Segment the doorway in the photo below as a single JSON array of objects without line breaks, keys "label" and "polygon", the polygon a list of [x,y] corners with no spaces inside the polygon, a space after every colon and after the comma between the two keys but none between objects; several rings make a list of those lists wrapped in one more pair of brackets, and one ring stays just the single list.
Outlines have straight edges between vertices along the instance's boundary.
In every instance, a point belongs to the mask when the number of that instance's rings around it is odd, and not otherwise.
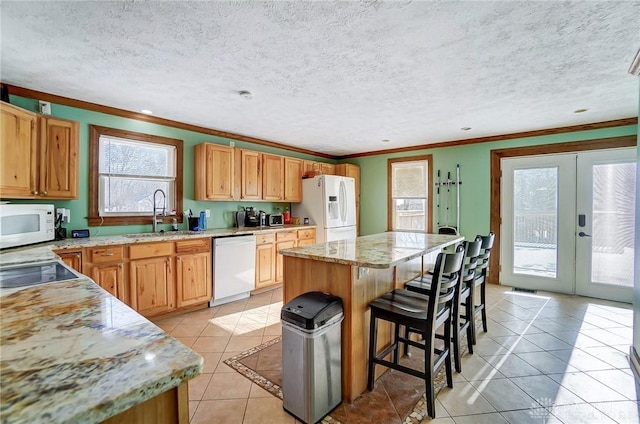
[{"label": "doorway", "polygon": [[525,289],[554,291],[628,302],[632,300],[634,258],[633,254],[636,150],[628,148],[573,153],[506,158],[501,159],[502,178],[500,198],[501,210],[500,283]]}]

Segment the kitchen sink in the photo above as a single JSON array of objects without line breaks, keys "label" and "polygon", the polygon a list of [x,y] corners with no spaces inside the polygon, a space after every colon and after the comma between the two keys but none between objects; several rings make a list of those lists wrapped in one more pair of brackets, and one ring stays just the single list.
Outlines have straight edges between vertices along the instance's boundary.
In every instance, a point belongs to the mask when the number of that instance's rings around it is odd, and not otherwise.
[{"label": "kitchen sink", "polygon": [[69,268],[58,262],[46,262],[42,263],[37,263],[23,264],[15,266],[3,267],[0,271],[0,288],[13,288],[24,287],[47,283],[64,281],[78,278],[80,277],[69,269]]}]

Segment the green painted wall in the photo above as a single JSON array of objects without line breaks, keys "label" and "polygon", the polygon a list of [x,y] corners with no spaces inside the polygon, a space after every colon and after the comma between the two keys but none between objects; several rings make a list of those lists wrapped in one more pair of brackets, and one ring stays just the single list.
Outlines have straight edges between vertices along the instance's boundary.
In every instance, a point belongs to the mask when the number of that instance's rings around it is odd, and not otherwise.
[{"label": "green painted wall", "polygon": [[[441,175],[445,178],[448,170],[455,179],[456,164],[460,164],[462,185],[460,187],[461,206],[460,231],[466,238],[472,238],[477,234],[485,234],[489,231],[490,219],[490,151],[497,149],[575,141],[637,134],[637,125],[620,127],[510,140],[421,150],[410,152],[377,155],[350,159],[345,161],[360,166],[361,178],[361,236],[387,231],[387,159],[391,158],[416,156],[428,154],[433,155],[433,169],[442,171]],[[455,226],[455,191],[452,191],[453,213],[450,214],[450,224]],[[436,206],[434,201],[434,212],[433,228],[436,229]],[[444,203],[443,195],[441,190],[441,208]]]},{"label": "green painted wall", "polygon": [[[204,209],[211,209],[211,217],[207,220],[208,228],[227,228],[233,226],[233,213],[241,206],[254,206],[269,213],[278,207],[282,210],[291,204],[264,202],[212,202],[194,200],[194,146],[205,141],[229,146],[230,139],[208,135],[111,115],[52,103],[52,116],[79,121],[79,146],[80,180],[79,199],[67,201],[48,201],[41,199],[31,203],[52,203],[59,207],[69,208],[71,212],[71,222],[65,225],[69,234],[72,229],[91,228],[91,235],[110,235],[151,231],[151,217],[148,225],[88,227],[86,218],[88,214],[88,196],[89,128],[90,124],[179,139],[184,140],[184,163],[183,168],[184,194],[184,208],[191,208],[195,214]],[[324,162],[334,162],[327,159],[245,142],[233,140],[236,146],[253,150]],[[34,112],[38,110],[38,101],[11,95],[10,100],[12,104]],[[29,203],[29,201],[17,200],[14,203]],[[171,225],[161,225],[160,228],[169,229]],[[186,229],[186,223],[182,223],[179,229]]]}]

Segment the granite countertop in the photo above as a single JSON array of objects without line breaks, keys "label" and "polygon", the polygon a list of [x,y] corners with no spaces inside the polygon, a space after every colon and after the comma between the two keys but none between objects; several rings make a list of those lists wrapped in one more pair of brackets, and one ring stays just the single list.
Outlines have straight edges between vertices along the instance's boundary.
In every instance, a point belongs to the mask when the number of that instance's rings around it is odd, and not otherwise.
[{"label": "granite countertop", "polygon": [[72,250],[96,246],[169,241],[174,241],[182,239],[210,237],[210,238],[269,233],[280,231],[315,228],[315,225],[285,225],[274,227],[259,227],[225,228],[194,232],[190,231],[180,231],[174,232],[168,231],[160,233],[140,233],[105,236],[94,236],[87,238],[59,240],[37,245],[3,250],[0,254],[0,266],[31,262],[54,260],[59,258],[52,250]]},{"label": "granite countertop", "polygon": [[279,253],[288,256],[369,268],[387,268],[441,249],[464,240],[463,236],[430,234],[410,232],[387,232],[357,238],[353,240],[344,240],[280,250]]},{"label": "granite countertop", "polygon": [[62,282],[50,283],[18,289],[0,289],[0,374],[1,398],[0,413],[3,423],[95,423],[106,419],[172,388],[202,372],[203,358],[118,300],[86,277]]}]

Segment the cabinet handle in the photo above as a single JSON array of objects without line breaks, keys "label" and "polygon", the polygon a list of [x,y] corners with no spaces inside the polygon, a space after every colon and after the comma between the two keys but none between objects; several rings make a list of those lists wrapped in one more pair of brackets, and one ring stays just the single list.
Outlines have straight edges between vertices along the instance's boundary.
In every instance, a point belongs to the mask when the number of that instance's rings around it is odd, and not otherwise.
[{"label": "cabinet handle", "polygon": [[107,257],[114,256],[114,253],[104,253],[100,256]]},{"label": "cabinet handle", "polygon": [[122,264],[118,264],[118,268],[122,269],[123,265]]},{"label": "cabinet handle", "polygon": [[32,193],[35,195],[38,195],[38,191],[36,190],[35,189]]},{"label": "cabinet handle", "polygon": [[46,190],[41,193],[46,196],[48,194]]}]

